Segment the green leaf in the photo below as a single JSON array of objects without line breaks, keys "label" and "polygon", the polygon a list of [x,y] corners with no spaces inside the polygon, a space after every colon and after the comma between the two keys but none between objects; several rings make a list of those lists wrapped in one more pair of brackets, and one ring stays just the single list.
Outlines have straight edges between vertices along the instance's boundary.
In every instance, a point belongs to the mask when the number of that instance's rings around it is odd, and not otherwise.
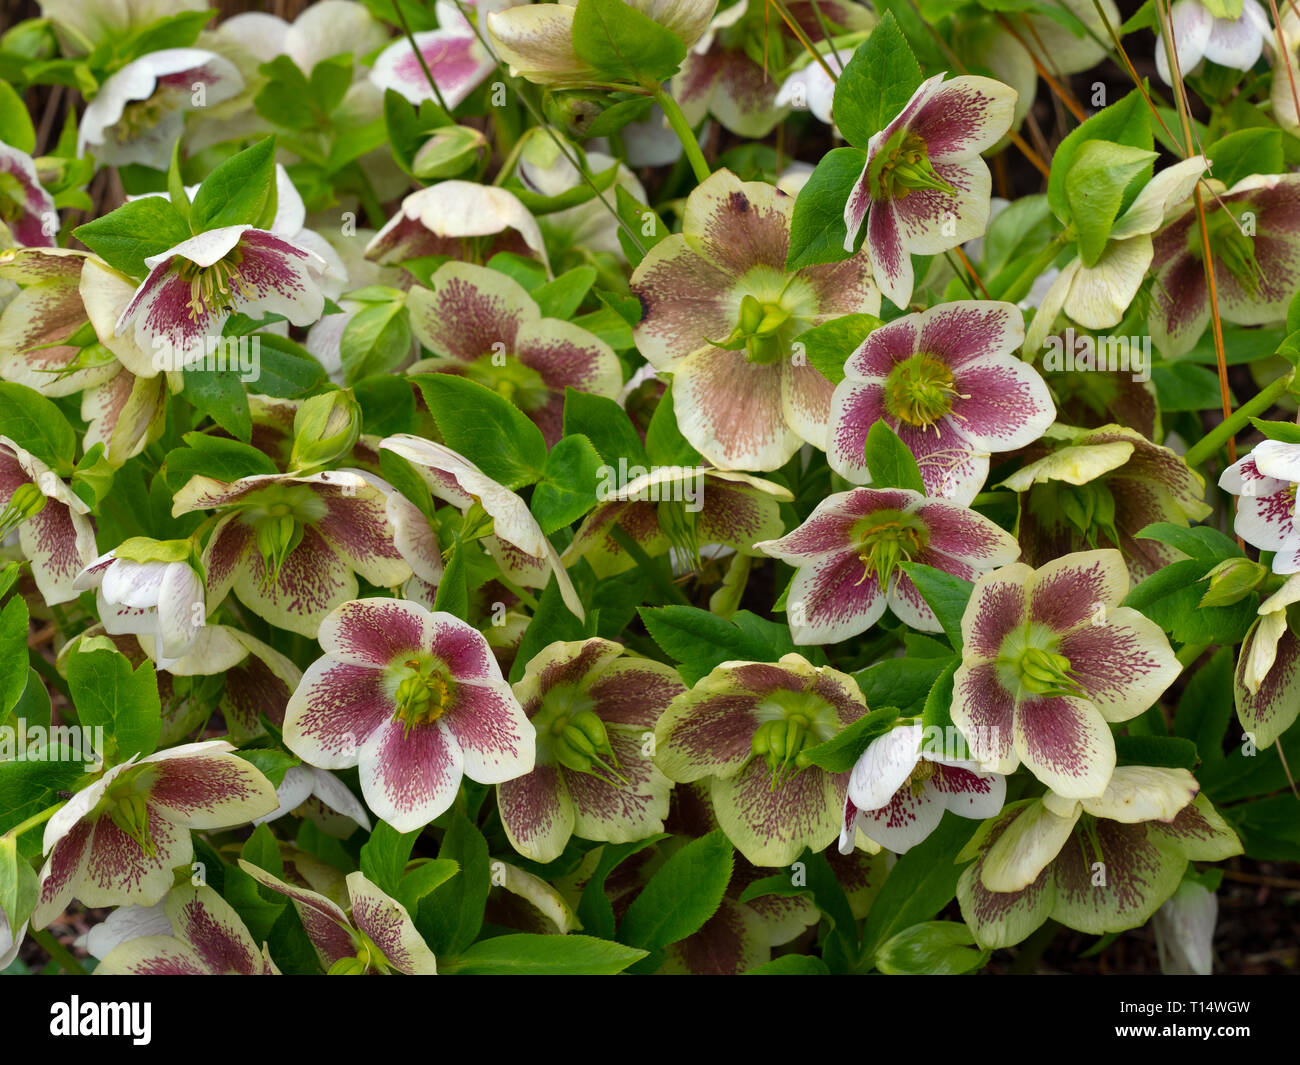
[{"label": "green leaf", "polygon": [[947,664],[955,658],[947,651],[944,657],[905,657],[887,658],[853,674],[868,707],[898,706],[903,714],[910,716],[921,712],[929,693],[945,671]]},{"label": "green leaf", "polygon": [[589,439],[605,464],[617,466],[620,459],[626,459],[629,466],[638,465],[649,466],[649,460],[635,427],[622,406],[616,400],[566,387],[562,429],[565,436],[582,435]]},{"label": "green leaf", "polygon": [[577,310],[596,279],[597,273],[594,267],[580,266],[570,270],[551,281],[540,286],[531,293],[543,316],[569,320]]},{"label": "green leaf", "polygon": [[396,893],[393,897],[407,909],[408,913],[415,913],[422,899],[458,873],[459,867],[455,861],[448,859],[422,859],[418,865],[403,876]]},{"label": "green leaf", "polygon": [[274,748],[253,748],[235,752],[238,756],[252,765],[268,779],[275,788],[280,786],[288,769],[301,764],[301,760],[286,751]]},{"label": "green leaf", "polygon": [[[660,216],[652,209],[636,200],[622,185],[614,185],[616,212],[621,223],[617,233],[619,243],[629,261],[629,265],[634,267],[640,263],[646,251],[667,237],[671,232]],[[627,229],[637,237],[635,241],[630,238]]]},{"label": "green leaf", "polygon": [[1199,763],[1196,744],[1191,740],[1183,737],[1144,735],[1115,736],[1117,764],[1192,769]]},{"label": "green leaf", "polygon": [[1242,640],[1254,619],[1259,597],[1253,592],[1237,603],[1223,607],[1203,607],[1199,605],[1206,588],[1202,580],[1216,563],[1208,559],[1195,558],[1166,565],[1132,589],[1123,604],[1140,611],[1182,643],[1226,645]]},{"label": "green leaf", "polygon": [[953,900],[961,870],[954,859],[977,829],[977,823],[945,811],[941,823],[928,838],[900,857],[886,879],[867,916],[862,933],[862,964],[874,964],[878,951],[896,935],[918,923],[929,920]]},{"label": "green leaf", "polygon": [[466,975],[611,975],[619,973],[647,955],[646,951],[583,935],[543,935],[522,933],[504,935],[480,941],[454,957],[439,960],[440,973]]},{"label": "green leaf", "polygon": [[385,821],[379,821],[360,850],[360,868],[367,878],[389,896],[395,896],[402,879],[414,845],[420,833],[419,829],[406,833],[400,833]]},{"label": "green leaf", "polygon": [[918,563],[903,562],[900,566],[912,581],[935,614],[954,649],[960,651],[962,647],[961,621],[974,586],[971,582],[932,567]]},{"label": "green leaf", "polygon": [[190,224],[195,233],[228,226],[243,224],[254,225],[259,222],[275,189],[275,138],[269,136],[220,164],[205,178],[195,194],[190,213]]},{"label": "green leaf", "polygon": [[844,247],[847,237],[844,213],[845,205],[865,166],[866,152],[850,147],[834,148],[821,158],[807,182],[799,192],[794,207],[786,266],[787,273],[810,266],[844,261],[852,255]]},{"label": "green leaf", "polygon": [[946,921],[919,923],[896,934],[880,947],[875,959],[877,968],[882,972],[891,975],[956,975],[982,968],[992,952],[974,947],[974,936],[964,923]]},{"label": "green leaf", "polygon": [[601,481],[602,458],[585,435],[564,436],[548,454],[542,478],[534,488],[529,507],[546,535],[570,524],[590,511],[598,501],[597,488]]},{"label": "green leaf", "polygon": [[25,924],[35,908],[40,893],[38,877],[29,860],[18,852],[18,837],[4,836],[0,838],[0,910],[4,911],[9,930],[19,929]]},{"label": "green leaf", "polygon": [[341,54],[318,61],[311,71],[309,82],[312,102],[326,115],[331,115],[342,101],[353,81],[354,63],[352,54]]},{"label": "green leaf", "polygon": [[413,376],[448,446],[470,459],[486,474],[510,489],[533,483],[542,476],[546,463],[546,445],[541,432],[531,420],[501,395],[474,382],[448,374],[419,374]]},{"label": "green leaf", "polygon": [[204,475],[228,483],[249,476],[274,474],[278,472],[274,462],[260,450],[236,440],[195,432],[184,435],[186,447],[176,449],[168,453],[165,460],[166,483],[173,492],[179,491],[193,476]]},{"label": "green leaf", "polygon": [[681,433],[675,414],[674,400],[670,386],[661,396],[647,429],[645,450],[652,464],[668,466],[677,465],[693,467],[702,464],[703,460],[700,454]]},{"label": "green leaf", "polygon": [[228,371],[207,371],[201,363],[193,367],[183,369],[184,396],[196,409],[212,418],[217,424],[245,443],[251,440],[252,422],[247,393],[237,373]]},{"label": "green leaf", "polygon": [[830,975],[830,971],[824,962],[814,956],[795,953],[790,953],[779,957],[746,971],[745,975]]},{"label": "green leaf", "polygon": [[1103,140],[1093,140],[1082,143],[1065,177],[1065,195],[1078,235],[1079,255],[1085,267],[1093,267],[1104,251],[1113,225],[1118,216],[1128,187],[1144,173],[1149,174],[1157,153]]},{"label": "green leaf", "polygon": [[1252,174],[1275,174],[1284,172],[1285,166],[1282,129],[1267,127],[1254,127],[1231,132],[1206,147],[1204,151],[1205,157],[1213,162],[1211,176],[1221,181],[1230,189],[1243,178]]},{"label": "green leaf", "polygon": [[76,434],[58,407],[50,400],[25,385],[0,381],[0,435],[6,436],[64,476],[72,472],[77,440]]},{"label": "green leaf", "polygon": [[572,40],[577,55],[599,72],[613,79],[654,87],[671,77],[686,57],[686,44],[668,29],[621,0],[579,0],[573,19]]},{"label": "green leaf", "polygon": [[475,825],[459,810],[453,814],[437,857],[456,861],[462,873],[447,881],[428,894],[420,903],[415,924],[435,956],[458,954],[465,951],[478,937],[490,888],[490,864],[487,843]]},{"label": "green leaf", "polygon": [[873,487],[906,489],[924,494],[924,486],[916,459],[894,430],[885,421],[877,421],[869,430],[865,444],[865,458]]},{"label": "green leaf", "polygon": [[1250,421],[1255,428],[1263,434],[1266,438],[1292,444],[1300,443],[1300,425],[1290,422],[1272,421],[1251,417]]},{"label": "green leaf", "polygon": [[757,661],[774,661],[794,649],[787,628],[758,618],[746,611],[740,611],[729,621],[707,611],[684,605],[671,605],[657,608],[640,607],[639,612],[646,629],[659,647],[682,665],[683,678],[692,683],[721,663],[730,660]]},{"label": "green leaf", "polygon": [[452,614],[461,618],[467,617],[469,604],[468,593],[468,578],[466,562],[467,548],[458,541],[448,556],[442,577],[435,594],[434,609]]},{"label": "green leaf", "polygon": [[1066,177],[1079,151],[1086,142],[1092,140],[1104,140],[1144,150],[1152,149],[1153,139],[1147,109],[1141,93],[1136,89],[1121,100],[1090,117],[1066,137],[1058,147],[1053,157],[1048,185],[1048,201],[1057,218],[1064,222],[1070,221],[1070,207],[1066,192]]},{"label": "green leaf", "polygon": [[166,197],[150,196],[128,202],[108,214],[78,227],[72,235],[118,270],[133,277],[142,278],[149,272],[144,260],[148,257],[160,254],[189,239],[192,234],[186,219]]},{"label": "green leaf", "polygon": [[29,667],[27,638],[30,619],[27,604],[21,597],[15,596],[0,611],[0,723],[2,723],[22,698],[25,690],[29,685]]},{"label": "green leaf", "polygon": [[351,384],[359,380],[395,370],[410,354],[412,342],[410,316],[403,297],[385,302],[368,305],[356,313],[347,323],[340,339],[340,357],[347,383]]},{"label": "green leaf", "polygon": [[0,80],[0,141],[30,155],[34,152],[36,140],[35,130],[22,97],[7,81]]},{"label": "green leaf", "polygon": [[324,367],[306,348],[291,339],[270,333],[256,333],[253,338],[257,345],[256,392],[279,398],[303,398],[326,384],[328,377]]},{"label": "green leaf", "polygon": [[627,858],[668,837],[661,833],[644,839],[622,844],[607,844],[603,846],[595,869],[585,884],[575,912],[583,928],[591,934],[610,939],[614,937],[616,930],[616,923],[611,901],[605,889],[605,883],[609,874]]},{"label": "green leaf", "polygon": [[733,871],[733,847],[720,829],[688,844],[673,854],[655,874],[629,907],[619,927],[619,938],[623,942],[652,952],[691,936],[716,912],[724,896]]},{"label": "green leaf", "polygon": [[133,671],[126,657],[114,651],[96,650],[75,653],[68,659],[67,674],[69,689],[82,726],[103,727],[106,737],[105,759],[120,762],[133,755],[146,756],[156,750],[161,730],[161,708],[156,674],[152,662],[146,661]]},{"label": "green leaf", "polygon": [[414,431],[418,417],[414,394],[409,382],[405,377],[383,375],[359,380],[352,390],[363,414],[362,432],[370,435],[383,436]]},{"label": "green leaf", "polygon": [[[1151,368],[1151,375],[1161,410],[1165,412],[1219,410],[1222,402],[1221,386],[1216,373],[1203,366],[1193,364],[1188,360],[1184,359],[1179,361],[1158,363]],[[1235,406],[1235,400],[1230,392],[1230,400]]]},{"label": "green leaf", "polygon": [[845,378],[843,367],[847,359],[865,340],[868,335],[882,323],[880,319],[870,314],[854,313],[835,319],[806,331],[795,338],[795,345],[803,345],[806,358],[813,367],[833,384],[837,384]]},{"label": "green leaf", "polygon": [[832,109],[836,125],[847,141],[856,148],[865,150],[871,137],[885,126],[901,111],[924,80],[921,69],[892,13],[887,10],[866,41],[858,47],[836,82]]},{"label": "green leaf", "polygon": [[807,749],[803,752],[811,763],[831,773],[841,773],[851,770],[871,742],[891,730],[899,716],[899,708],[892,706],[884,706],[870,712],[857,720],[829,740]]},{"label": "green leaf", "polygon": [[1235,541],[1210,526],[1199,525],[1190,527],[1166,522],[1158,522],[1147,526],[1135,534],[1137,538],[1157,541],[1177,549],[1191,558],[1217,562],[1234,557],[1243,557],[1243,553]]}]

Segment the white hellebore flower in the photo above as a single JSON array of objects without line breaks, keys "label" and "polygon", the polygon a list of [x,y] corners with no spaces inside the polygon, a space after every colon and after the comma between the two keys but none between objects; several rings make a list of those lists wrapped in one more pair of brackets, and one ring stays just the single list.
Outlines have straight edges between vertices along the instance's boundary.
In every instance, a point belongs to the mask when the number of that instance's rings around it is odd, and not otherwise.
[{"label": "white hellebore flower", "polygon": [[314,797],[326,806],[354,822],[369,832],[371,823],[364,806],[335,775],[327,770],[305,765],[289,767],[276,793],[278,805],[274,811],[251,822],[256,825],[275,820],[288,814]]},{"label": "white hellebore flower", "polygon": [[[1255,0],[1177,0],[1170,10],[1177,64],[1183,74],[1191,73],[1204,59],[1240,71],[1250,70],[1260,58],[1265,42],[1270,40],[1272,31],[1268,17],[1262,5]],[[1172,84],[1166,41],[1162,33],[1156,43],[1155,58],[1158,74],[1166,84]]]},{"label": "white hellebore flower", "polygon": [[167,169],[173,145],[182,132],[185,111],[213,106],[238,94],[244,87],[243,79],[232,62],[210,51],[191,48],[176,48],[145,54],[110,76],[87,106],[78,131],[78,155],[93,152],[99,164],[116,166],[137,163],[157,169]]},{"label": "white hellebore flower", "polygon": [[113,635],[136,634],[154,637],[159,664],[165,668],[188,653],[206,622],[205,591],[202,577],[192,563],[190,541],[154,541],[141,537],[131,539],[95,560],[80,573],[73,585],[78,590],[96,588],[98,609],[106,631]]},{"label": "white hellebore flower", "polygon": [[[801,68],[788,76],[783,83],[774,101],[775,108],[791,107],[811,112],[822,123],[833,126],[832,108],[835,83],[820,62],[813,58]],[[853,53],[851,49],[834,50],[822,57],[831,70],[837,74],[843,70]]]},{"label": "white hellebore flower", "polygon": [[261,62],[270,62],[280,55],[287,55],[302,72],[310,75],[319,61],[350,53],[357,60],[383,45],[387,38],[386,28],[363,5],[352,0],[321,0],[311,4],[291,23],[275,15],[259,11],[244,12],[224,20],[215,31],[219,36],[237,43]]},{"label": "white hellebore flower", "polygon": [[1194,881],[1185,880],[1172,897],[1165,902],[1152,917],[1161,972],[1167,975],[1211,975],[1213,958],[1213,939],[1217,917],[1217,900],[1215,894]]}]

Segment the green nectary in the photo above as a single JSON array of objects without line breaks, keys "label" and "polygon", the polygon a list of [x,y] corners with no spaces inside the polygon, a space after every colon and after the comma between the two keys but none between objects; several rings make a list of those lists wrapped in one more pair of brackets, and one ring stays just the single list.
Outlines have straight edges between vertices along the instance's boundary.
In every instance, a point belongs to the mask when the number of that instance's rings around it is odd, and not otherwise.
[{"label": "green nectary", "polygon": [[952,370],[940,359],[928,354],[917,354],[896,364],[887,377],[884,389],[885,405],[890,414],[908,425],[925,428],[936,423],[951,411],[954,399],[962,397],[955,387]]}]

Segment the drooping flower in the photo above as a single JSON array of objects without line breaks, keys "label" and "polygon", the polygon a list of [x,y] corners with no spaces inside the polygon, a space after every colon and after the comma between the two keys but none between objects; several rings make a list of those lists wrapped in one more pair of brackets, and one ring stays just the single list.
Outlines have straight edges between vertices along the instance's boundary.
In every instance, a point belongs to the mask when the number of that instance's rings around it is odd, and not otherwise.
[{"label": "drooping flower", "polygon": [[[1203,60],[1241,71],[1249,71],[1261,57],[1265,43],[1272,41],[1272,30],[1269,19],[1262,5],[1255,0],[1236,0],[1214,5],[1214,9],[1199,0],[1177,0],[1169,10],[1176,58],[1180,73],[1185,76],[1194,72]],[[1159,76],[1167,84],[1173,84],[1165,35],[1161,31],[1157,36],[1154,58]],[[1216,14],[1215,9],[1227,14]]]},{"label": "drooping flower", "polygon": [[584,615],[583,607],[561,560],[522,498],[490,478],[467,459],[443,445],[405,433],[384,438],[380,445],[412,463],[435,495],[466,512],[491,520],[490,533],[485,534],[488,552],[509,579],[526,587],[544,587],[553,574],[565,604],[580,620]]},{"label": "drooping flower", "polygon": [[[414,46],[405,36],[393,42],[376,58],[370,76],[371,83],[382,92],[392,89],[414,104],[437,98],[425,74],[425,68],[432,74],[447,108],[455,108],[496,69],[497,58],[480,41],[473,26],[459,7],[450,0],[436,0],[435,9],[439,28],[413,34]],[[514,7],[518,0],[463,0],[472,18],[478,23],[488,14]],[[423,62],[416,54],[417,47]]]},{"label": "drooping flower", "polygon": [[182,884],[170,890],[161,905],[171,934],[143,934],[125,939],[105,955],[95,970],[97,975],[150,975],[154,976],[211,975],[280,975],[264,943],[261,950],[236,912],[212,887]]},{"label": "drooping flower", "polygon": [[247,476],[229,484],[196,474],[173,498],[174,516],[210,509],[220,512],[202,553],[209,605],[214,608],[232,588],[241,602],[274,625],[314,638],[324,617],[335,607],[357,597],[357,573],[375,587],[397,587],[412,574],[396,547],[384,492],[360,475],[346,471],[325,471],[305,476],[281,474]]},{"label": "drooping flower", "polygon": [[1043,298],[1026,334],[1025,351],[1032,353],[1039,351],[1052,329],[1059,313],[1063,311],[1075,322],[1091,330],[1107,329],[1121,322],[1153,263],[1155,244],[1152,236],[1191,194],[1209,162],[1199,154],[1160,171],[1142,189],[1129,207],[1116,218],[1103,248],[1090,263],[1077,256],[1060,271]]},{"label": "drooping flower", "polygon": [[30,155],[0,141],[0,223],[6,226],[19,246],[54,247],[58,225],[58,218],[53,198],[41,183],[34,163]]},{"label": "drooping flower", "polygon": [[998,815],[1005,801],[1006,781],[1003,775],[980,772],[976,763],[954,751],[932,750],[920,724],[901,725],[871,742],[851,771],[839,844],[841,854],[853,853],[858,832],[886,849],[901,854],[925,840],[938,826],[945,811],[978,821]]},{"label": "drooping flower", "polygon": [[744,474],[701,467],[661,466],[641,473],[643,466],[627,469],[632,478],[620,484],[614,466],[603,468],[611,474],[597,486],[598,505],[585,519],[562,557],[566,562],[584,557],[599,577],[611,576],[633,568],[637,563],[619,541],[615,526],[653,559],[676,548],[687,561],[694,562],[708,545],[723,545],[743,554],[754,554],[762,538],[779,534],[783,528],[778,504],[793,499],[788,490],[771,481]]},{"label": "drooping flower", "polygon": [[647,743],[664,708],[686,689],[673,668],[657,661],[623,656],[623,647],[612,641],[594,638],[585,641],[552,643],[532,659],[513,691],[537,733],[537,761],[532,772],[498,785],[498,804],[504,829],[513,847],[530,860],[549,863],[561,854],[572,836],[613,843],[631,842],[662,831],[671,783],[654,764]]},{"label": "drooping flower", "polygon": [[502,675],[482,634],[445,611],[432,613],[413,603],[379,598],[343,603],[321,625],[319,639],[325,655],[309,667],[290,701],[283,730],[285,744],[307,763],[326,770],[359,766],[363,796],[371,810],[401,832],[417,830],[451,806],[464,775],[480,783],[497,784],[533,770],[536,732]]},{"label": "drooping flower", "polygon": [[287,55],[304,74],[310,75],[319,61],[350,53],[358,62],[387,41],[386,29],[363,4],[347,0],[319,0],[304,8],[292,22],[263,11],[244,11],[222,20],[216,30],[218,36],[237,42],[261,62],[269,62],[281,55]]},{"label": "drooping flower", "polygon": [[1292,609],[1300,600],[1300,575],[1293,575],[1258,608],[1258,616],[1243,640],[1234,677],[1234,694],[1238,720],[1257,748],[1267,747],[1294,724],[1300,713],[1300,637],[1297,633],[1300,622],[1300,609]]},{"label": "drooping flower", "polygon": [[1141,580],[1180,557],[1177,550],[1159,541],[1139,538],[1137,534],[1152,523],[1165,522],[1186,526],[1205,518],[1212,510],[1204,501],[1204,480],[1172,449],[1155,444],[1135,430],[1114,424],[1090,430],[1057,425],[1024,453],[1028,462],[1002,483],[1021,494],[1018,535],[1025,563],[1038,566],[1072,551],[1111,545],[1122,551],[1135,580]]},{"label": "drooping flower", "polygon": [[139,31],[165,17],[204,10],[204,0],[113,0],[109,2],[88,3],[83,0],[40,0],[41,16],[50,20],[59,39],[63,55],[72,57],[85,55],[101,44],[123,41]]},{"label": "drooping flower", "polygon": [[[1214,266],[1219,313],[1225,322],[1249,326],[1284,322],[1290,300],[1300,286],[1300,174],[1245,176],[1226,192],[1218,181],[1209,184],[1218,195],[1202,199]],[[1212,318],[1204,264],[1204,243],[1197,212],[1188,202],[1154,238],[1151,268],[1155,277],[1149,321],[1154,344],[1167,359],[1191,350]]]},{"label": "drooping flower", "polygon": [[4,911],[0,908],[0,972],[9,967],[17,957],[27,933],[28,925],[25,921],[14,934],[11,930],[9,921]]},{"label": "drooping flower", "polygon": [[239,867],[260,884],[290,898],[326,972],[347,975],[388,974],[394,971],[408,975],[436,975],[436,958],[417,930],[406,908],[382,891],[359,871],[348,874],[346,879],[349,907],[347,911],[322,894],[287,882],[242,859]]},{"label": "drooping flower", "polygon": [[1280,6],[1280,17],[1277,28],[1278,38],[1270,38],[1270,45],[1279,38],[1281,46],[1273,56],[1275,65],[1271,88],[1271,102],[1275,118],[1282,128],[1293,135],[1300,131],[1300,103],[1297,99],[1297,93],[1300,89],[1300,10],[1288,4]]},{"label": "drooping flower", "polygon": [[[551,86],[576,86],[602,83],[602,76],[578,56],[573,44],[573,29],[576,6],[563,3],[538,3],[512,7],[508,10],[489,10],[486,19],[488,33],[497,53],[510,67],[511,73],[534,83]],[[673,33],[689,48],[706,31],[718,0],[625,0],[631,7]]]},{"label": "drooping flower", "polygon": [[431,276],[429,286],[412,288],[407,299],[413,333],[436,357],[416,364],[410,372],[443,371],[460,375],[489,387],[513,402],[539,425],[550,447],[562,437],[565,388],[614,398],[622,384],[622,367],[615,352],[603,341],[581,327],[557,318],[543,317],[535,301],[516,280],[499,271],[467,263],[448,262]]},{"label": "drooping flower", "polygon": [[985,822],[959,856],[959,860],[978,859],[962,873],[956,892],[963,916],[981,947],[1000,948],[1020,942],[1050,917],[1078,931],[1099,935],[1140,926],[1175,892],[1190,861],[1217,861],[1242,852],[1238,838],[1204,797],[1197,795],[1198,786],[1187,770],[1128,766],[1117,768],[1109,785],[1095,798],[1073,801],[1050,792],[1042,798],[1009,804],[998,818]]},{"label": "drooping flower", "polygon": [[1161,972],[1166,975],[1211,975],[1213,968],[1213,942],[1218,911],[1217,899],[1213,891],[1191,879],[1185,878],[1175,893],[1151,917]]},{"label": "drooping flower", "polygon": [[77,591],[95,588],[101,620],[109,634],[145,634],[154,638],[163,665],[183,657],[191,649],[206,620],[203,575],[197,570],[194,545],[188,540],[155,541],[139,536],[100,556],[81,571],[73,585]]},{"label": "drooping flower", "polygon": [[700,184],[687,199],[682,231],[655,244],[632,274],[632,290],[642,303],[643,318],[634,331],[637,347],[656,369],[673,374],[676,416],[682,433],[711,464],[723,469],[772,470],[783,465],[804,441],[824,447],[833,387],[795,347],[795,339],[807,329],[846,314],[879,311],[879,299],[865,255],[836,264],[808,267],[789,274],[785,269],[794,199],[763,182],[744,182],[722,169]]},{"label": "drooping flower", "polygon": [[237,68],[228,60],[213,52],[194,48],[172,48],[145,54],[111,75],[87,105],[78,129],[78,154],[93,153],[99,165],[118,166],[134,163],[166,170],[173,146],[183,130],[185,112],[201,107],[211,107],[238,94],[245,86]]},{"label": "drooping flower", "polygon": [[869,141],[864,169],[848,198],[844,214],[847,233],[845,248],[851,251],[864,224],[867,232],[865,247],[882,293],[901,309],[908,307],[914,284],[910,255],[934,255],[982,235],[988,223],[992,176],[979,154],[994,145],[1010,129],[1017,95],[1013,89],[993,79],[964,75],[945,82],[941,73],[924,81],[901,112]]},{"label": "drooping flower", "polygon": [[20,549],[31,564],[33,577],[46,605],[62,604],[76,598],[75,577],[95,556],[95,538],[88,507],[45,463],[6,437],[0,437],[0,540],[17,529]]},{"label": "drooping flower", "polygon": [[239,312],[255,319],[271,313],[282,315],[300,328],[316,322],[324,308],[323,284],[330,267],[322,256],[281,236],[243,224],[208,230],[144,260],[150,271],[117,321],[114,332],[118,337],[130,331],[141,351],[151,354],[154,367],[177,372],[206,356],[210,339],[219,337],[231,313]]},{"label": "drooping flower", "polygon": [[820,852],[839,836],[849,773],[830,773],[808,762],[803,751],[826,741],[867,712],[860,690],[850,677],[829,667],[814,667],[798,654],[787,654],[777,663],[725,662],[670,704],[655,729],[656,763],[669,779],[684,783],[707,779],[718,822],[736,847],[752,864],[779,867],[794,861],[805,847]]},{"label": "drooping flower", "polygon": [[813,59],[786,77],[774,100],[774,105],[779,108],[791,107],[797,110],[806,110],[824,124],[833,126],[832,106],[835,82],[827,71],[827,66],[833,74],[842,71],[852,56],[850,49],[832,50],[823,56],[826,66]]},{"label": "drooping flower", "polygon": [[1285,575],[1300,572],[1300,529],[1296,525],[1297,486],[1300,482],[1300,446],[1266,439],[1247,455],[1225,470],[1219,480],[1219,487],[1239,498],[1233,530],[1242,539],[1263,551],[1275,552],[1272,564],[1273,572]]},{"label": "drooping flower", "polygon": [[1101,794],[1115,767],[1115,746],[1108,723],[1126,721],[1146,711],[1182,671],[1162,629],[1137,611],[1120,605],[1131,585],[1122,555],[1114,549],[1073,553],[1036,569],[1019,562],[978,578],[962,621],[962,663],[954,677],[952,719],[969,743],[972,756],[988,771],[1008,774],[1022,764],[1061,796],[1080,799]]},{"label": "drooping flower", "polygon": [[266,823],[280,818],[309,804],[315,804],[335,813],[348,824],[348,833],[359,826],[367,832],[371,831],[371,822],[363,805],[343,783],[331,772],[311,766],[295,765],[287,769],[281,784],[276,790],[278,805],[274,811],[256,820],[256,824]]},{"label": "drooping flower", "polygon": [[513,193],[506,189],[451,179],[414,192],[404,198],[397,213],[375,235],[365,249],[368,260],[390,266],[412,258],[445,255],[455,259],[483,261],[499,251],[519,252],[547,262],[546,247],[536,220]]},{"label": "drooping flower", "polygon": [[188,867],[194,855],[190,829],[211,830],[241,825],[276,808],[274,787],[251,763],[232,754],[233,746],[221,740],[180,745],[114,766],[92,784],[77,793],[45,823],[44,850],[48,856],[40,876],[40,896],[32,920],[33,927],[43,928],[62,912],[74,897],[90,908],[123,904],[154,905],[172,888],[176,866]]},{"label": "drooping flower", "polygon": [[931,500],[911,490],[859,488],[823,499],[801,526],[779,539],[754,544],[756,548],[797,568],[786,596],[786,610],[796,644],[834,643],[859,634],[874,625],[888,606],[904,623],[922,631],[941,632],[940,623],[910,578],[898,568],[900,562],[914,562],[932,566],[968,580],[1016,560],[1021,552],[1015,538],[989,519],[968,508],[942,500]]},{"label": "drooping flower", "polygon": [[[751,140],[764,137],[789,114],[789,106],[808,106],[781,99],[782,74],[794,60],[805,54],[802,44],[783,19],[773,19],[767,6],[754,0],[739,0],[715,14],[707,32],[693,45],[672,85],[673,92],[690,124],[697,125],[711,115],[728,130]],[[796,0],[786,6],[785,12],[800,28],[802,34],[817,47],[825,41],[827,33],[836,38],[869,30],[877,21],[869,6],[849,0]],[[839,72],[853,50],[846,47],[841,60],[827,59],[831,71]],[[823,72],[812,75],[822,94],[829,79]],[[814,59],[805,70],[822,69]],[[830,99],[825,95],[825,111],[829,113]]]},{"label": "drooping flower", "polygon": [[916,457],[927,494],[967,505],[978,494],[989,472],[989,452],[1014,450],[1035,441],[1051,425],[1056,412],[1047,389],[1037,371],[1014,355],[1023,338],[1023,318],[1014,304],[988,301],[955,301],[897,319],[872,331],[844,365],[845,379],[834,389],[827,455],[833,469],[854,483],[869,483],[864,451],[867,433],[878,420],[893,428]]}]

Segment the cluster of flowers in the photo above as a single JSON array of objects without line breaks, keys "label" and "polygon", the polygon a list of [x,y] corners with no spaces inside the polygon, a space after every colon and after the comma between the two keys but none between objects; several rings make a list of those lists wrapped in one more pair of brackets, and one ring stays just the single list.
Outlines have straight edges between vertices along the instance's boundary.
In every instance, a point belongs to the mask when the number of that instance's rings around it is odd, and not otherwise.
[{"label": "cluster of flowers", "polygon": [[[1095,936],[1157,923],[1170,968],[1209,969],[1205,939],[1169,933],[1218,883],[1194,863],[1299,852],[1284,832],[1285,745],[1300,710],[1300,428],[1263,416],[1292,402],[1300,311],[1299,21],[1249,0],[1156,2],[1124,26],[1111,1],[1041,0],[1006,18],[1000,5],[933,5],[933,40],[856,0],[361,3],[319,0],[292,22],[255,12],[213,23],[200,2],[44,0],[41,15],[1,35],[0,240],[0,534],[6,536],[0,724],[57,712],[108,732],[96,766],[0,761],[0,880],[0,969],[71,906],[116,908],[82,943],[104,973],[430,972],[509,969],[507,949],[475,954],[483,921],[519,932],[514,950],[553,971],[971,971],[1051,920]],[[1150,30],[1169,107],[1146,84],[1086,117],[1068,81],[1111,55],[1138,78],[1122,40]],[[1034,364],[1046,343],[1074,333],[1139,333],[1157,348],[1154,375]],[[911,860],[937,868],[928,920],[871,942],[872,907],[912,907]],[[1033,103],[1040,81],[1082,120],[1049,156]],[[85,96],[61,133],[27,113],[53,86]],[[785,166],[786,125],[823,150]],[[1252,420],[1266,439],[1237,462],[1234,439]],[[30,620],[48,622],[57,644],[29,652]]]}]

